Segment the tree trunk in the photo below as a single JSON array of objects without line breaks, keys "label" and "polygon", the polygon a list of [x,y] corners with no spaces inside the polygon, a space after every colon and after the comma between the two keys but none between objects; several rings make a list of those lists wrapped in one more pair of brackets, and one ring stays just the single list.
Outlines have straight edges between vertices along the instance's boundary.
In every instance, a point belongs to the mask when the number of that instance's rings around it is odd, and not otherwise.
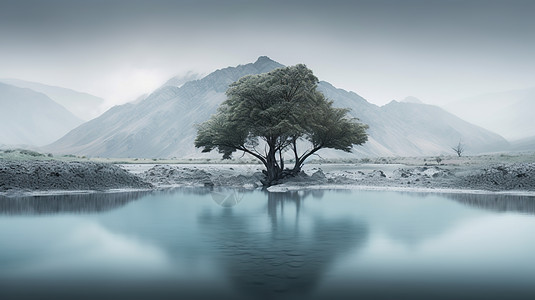
[{"label": "tree trunk", "polygon": [[317,146],[309,152],[305,154],[300,157],[297,150],[296,146],[297,139],[293,139],[292,146],[295,158],[295,163],[293,169],[284,169],[284,164],[283,160],[282,151],[278,153],[280,157],[280,164],[277,160],[277,152],[275,149],[275,143],[268,143],[269,149],[266,159],[264,164],[267,169],[263,172],[266,178],[262,183],[266,187],[272,186],[282,179],[289,176],[297,176],[301,171],[303,165],[306,159],[322,148],[322,146]]},{"label": "tree trunk", "polygon": [[308,153],[299,158],[297,155],[297,150],[295,150],[296,160],[294,167],[292,171],[293,174],[296,175],[300,172],[301,172],[301,169],[306,159],[322,148],[322,146],[317,146],[314,148]]},{"label": "tree trunk", "polygon": [[276,159],[276,151],[274,150],[274,146],[270,145],[269,146],[270,148],[268,154],[266,158],[266,172],[264,173],[266,176],[266,180],[263,182],[264,186],[268,187],[274,184],[280,179],[282,178],[282,170],[279,166]]},{"label": "tree trunk", "polygon": [[292,168],[292,173],[294,176],[298,174],[301,170],[302,163],[301,165],[299,157],[297,150],[297,144],[296,146],[297,139],[293,137],[292,144],[294,155],[295,163],[293,169]]}]

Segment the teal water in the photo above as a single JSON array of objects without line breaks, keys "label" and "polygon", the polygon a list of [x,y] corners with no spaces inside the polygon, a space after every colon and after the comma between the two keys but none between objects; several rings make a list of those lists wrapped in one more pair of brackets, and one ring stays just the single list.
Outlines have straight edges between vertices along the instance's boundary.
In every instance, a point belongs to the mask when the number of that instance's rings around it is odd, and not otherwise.
[{"label": "teal water", "polygon": [[497,195],[433,194],[367,191],[307,191],[280,193],[256,191],[193,189],[178,189],[170,191],[15,198],[0,198],[0,299],[351,299],[535,299],[535,197]]}]

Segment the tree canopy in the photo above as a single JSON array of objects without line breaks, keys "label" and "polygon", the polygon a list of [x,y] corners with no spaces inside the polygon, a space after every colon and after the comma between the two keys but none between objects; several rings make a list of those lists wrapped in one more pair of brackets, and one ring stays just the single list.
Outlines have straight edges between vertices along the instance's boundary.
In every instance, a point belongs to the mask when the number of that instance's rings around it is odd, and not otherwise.
[{"label": "tree canopy", "polygon": [[[359,123],[358,120],[347,116],[348,109],[334,108],[332,101],[327,100],[323,94],[317,90],[318,80],[304,64],[280,68],[264,74],[244,76],[230,85],[226,93],[227,98],[210,119],[199,125],[195,145],[205,153],[216,149],[222,154],[224,159],[229,159],[235,151],[242,151],[259,159],[266,168],[264,185],[272,185],[282,178],[299,173],[306,159],[322,148],[331,148],[349,152],[354,145],[360,145],[367,142],[366,125]],[[288,152],[292,153],[294,164],[292,168],[285,168],[285,154]],[[304,150],[297,148],[302,146]]]}]

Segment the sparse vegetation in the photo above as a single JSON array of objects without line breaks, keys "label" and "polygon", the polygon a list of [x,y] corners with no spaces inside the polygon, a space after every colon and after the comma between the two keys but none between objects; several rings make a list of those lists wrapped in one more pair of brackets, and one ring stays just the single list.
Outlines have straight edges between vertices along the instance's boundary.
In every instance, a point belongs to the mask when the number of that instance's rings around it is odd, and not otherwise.
[{"label": "sparse vegetation", "polygon": [[25,155],[36,157],[40,157],[45,156],[45,155],[35,151],[29,150],[21,149],[19,150],[20,154]]},{"label": "sparse vegetation", "polygon": [[459,156],[457,157],[461,157],[465,149],[465,147],[463,143],[462,143],[460,139],[459,142],[457,146],[453,147],[452,146],[452,150]]}]

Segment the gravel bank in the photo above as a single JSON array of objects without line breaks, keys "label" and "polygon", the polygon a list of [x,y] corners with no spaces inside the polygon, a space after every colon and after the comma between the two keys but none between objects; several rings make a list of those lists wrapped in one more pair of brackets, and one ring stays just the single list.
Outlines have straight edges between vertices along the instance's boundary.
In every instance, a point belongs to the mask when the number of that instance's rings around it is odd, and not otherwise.
[{"label": "gravel bank", "polygon": [[[159,187],[184,186],[214,186],[237,187],[255,188],[263,186],[260,180],[263,176],[260,165],[155,165],[148,170],[138,173],[138,176],[145,181],[153,184]],[[134,168],[130,167],[132,173],[137,173]]]},{"label": "gravel bank", "polygon": [[469,186],[473,188],[495,191],[512,190],[522,190],[535,191],[535,163],[515,163],[517,164],[502,165],[494,165],[475,172],[464,177],[459,177],[463,179],[460,183],[464,186]]},{"label": "gravel bank", "polygon": [[[300,176],[289,178],[276,188],[292,187],[305,188],[309,186],[347,186],[396,187],[422,189],[445,189],[468,190],[503,191],[535,191],[535,163],[506,163],[493,165],[435,166],[416,166],[368,164],[308,165]],[[159,187],[174,186],[220,186],[254,188],[261,187],[261,166],[240,166],[210,165],[190,167],[182,165],[157,165],[139,174],[142,179]]]},{"label": "gravel bank", "polygon": [[[317,175],[314,184],[327,185],[346,185],[380,187],[396,187],[422,189],[481,190],[494,192],[521,191],[535,192],[535,163],[516,163],[512,164],[498,164],[487,166],[426,166],[397,168],[391,173],[382,170],[380,166],[372,170],[361,170],[357,165],[353,170],[347,169],[338,171],[334,170],[325,173],[325,180],[319,180]],[[295,182],[291,179],[282,186],[296,186]],[[321,171],[320,167],[312,169]],[[298,183],[297,185],[305,186]]]},{"label": "gravel bank", "polygon": [[[139,165],[127,165],[128,171],[121,167],[104,163],[86,162],[38,161],[0,161],[0,194],[8,195],[31,192],[68,191],[86,190],[101,191],[116,189],[146,189],[154,186],[162,188],[178,186],[210,186],[233,187],[253,189],[261,187],[262,165],[155,165],[151,166]],[[535,192],[535,162],[510,163],[420,166],[411,166],[396,164],[308,164],[300,176],[290,178],[273,188],[281,190],[288,188],[306,189],[311,186],[318,186],[322,188],[337,187],[362,187],[420,189],[431,190],[435,189],[501,191],[520,191]]]},{"label": "gravel bank", "polygon": [[152,188],[151,184],[145,182],[138,177],[116,166],[104,163],[88,162],[37,161],[0,161],[0,193],[5,194],[34,191],[65,191],[88,190],[102,191],[114,189],[141,189]]}]

